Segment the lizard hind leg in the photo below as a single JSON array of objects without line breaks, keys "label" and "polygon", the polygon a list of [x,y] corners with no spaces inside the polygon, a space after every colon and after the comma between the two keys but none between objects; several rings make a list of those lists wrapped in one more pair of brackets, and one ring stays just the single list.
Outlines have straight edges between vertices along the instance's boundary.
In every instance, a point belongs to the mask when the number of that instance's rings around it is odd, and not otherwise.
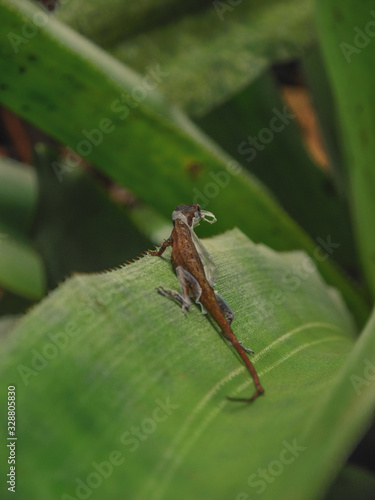
[{"label": "lizard hind leg", "polygon": [[164,287],[160,286],[157,289],[158,293],[166,297],[171,298],[177,301],[181,304],[183,312],[186,313],[191,304],[190,297],[189,298],[188,296],[186,301],[183,296],[180,295],[177,291],[169,289],[165,289]]},{"label": "lizard hind leg", "polygon": [[[223,297],[221,297],[215,290],[215,295],[219,306],[229,325],[231,325],[232,322],[234,318],[234,314],[227,303]],[[243,346],[241,341],[239,341],[239,343],[244,351],[249,354],[254,354],[254,351],[244,346]]]},{"label": "lizard hind leg", "polygon": [[194,298],[196,302],[200,304],[202,308],[202,313],[207,313],[199,301],[202,291],[196,279],[187,271],[180,266],[176,267],[176,274],[178,278],[181,288],[181,294],[174,290],[166,289],[160,285],[156,290],[162,295],[171,298],[177,301],[181,304],[183,313],[187,312],[191,305],[191,300],[190,295]]},{"label": "lizard hind leg", "polygon": [[215,296],[219,306],[229,325],[231,325],[232,322],[234,318],[234,314],[227,303],[223,297],[221,297],[215,290]]},{"label": "lizard hind leg", "polygon": [[202,290],[198,282],[195,277],[181,266],[176,267],[176,274],[179,280],[181,287],[182,293],[182,297],[190,302],[190,295],[194,298],[195,302],[201,306],[202,312],[204,314],[208,313],[200,302],[200,298],[202,293]]}]

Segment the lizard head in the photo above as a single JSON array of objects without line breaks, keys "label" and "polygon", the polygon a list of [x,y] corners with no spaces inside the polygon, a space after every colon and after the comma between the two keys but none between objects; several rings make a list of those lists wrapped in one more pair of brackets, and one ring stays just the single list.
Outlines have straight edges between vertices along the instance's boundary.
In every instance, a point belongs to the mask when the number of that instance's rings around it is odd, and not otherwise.
[{"label": "lizard head", "polygon": [[197,204],[192,204],[190,205],[181,205],[177,206],[175,210],[172,214],[172,220],[180,219],[181,220],[190,227],[193,228],[198,225],[202,219],[211,224],[217,221],[216,220],[215,216],[210,212],[201,209],[201,207]]}]

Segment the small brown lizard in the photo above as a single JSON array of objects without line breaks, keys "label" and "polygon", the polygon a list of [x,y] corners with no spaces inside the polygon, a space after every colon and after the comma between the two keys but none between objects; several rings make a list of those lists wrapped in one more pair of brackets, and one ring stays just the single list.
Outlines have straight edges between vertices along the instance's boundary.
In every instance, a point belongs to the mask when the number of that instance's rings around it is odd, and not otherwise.
[{"label": "small brown lizard", "polygon": [[171,262],[181,285],[182,294],[172,290],[167,290],[162,287],[158,287],[158,292],[165,296],[175,298],[182,306],[184,314],[191,305],[191,295],[195,300],[195,302],[201,305],[203,313],[209,312],[220,328],[224,336],[237,351],[254,380],[256,391],[250,398],[241,398],[227,397],[233,401],[251,402],[264,393],[256,370],[245,353],[253,353],[253,351],[244,347],[236,337],[230,326],[235,316],[222,297],[212,288],[217,278],[216,267],[207,251],[195,234],[194,229],[202,219],[213,224],[216,220],[215,216],[211,213],[201,209],[197,203],[189,205],[179,205],[173,213],[172,218],[174,226],[171,235],[157,251],[150,251],[150,255],[161,256],[167,247],[172,246]]}]

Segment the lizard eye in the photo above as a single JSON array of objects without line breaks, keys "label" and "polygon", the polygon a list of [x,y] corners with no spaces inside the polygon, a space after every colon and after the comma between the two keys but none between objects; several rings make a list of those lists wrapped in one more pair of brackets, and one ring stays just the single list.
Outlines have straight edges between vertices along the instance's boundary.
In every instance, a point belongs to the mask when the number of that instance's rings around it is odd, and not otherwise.
[{"label": "lizard eye", "polygon": [[201,209],[199,205],[197,204],[195,205],[196,209],[194,212],[194,220],[196,223],[200,220],[202,216],[201,213]]}]

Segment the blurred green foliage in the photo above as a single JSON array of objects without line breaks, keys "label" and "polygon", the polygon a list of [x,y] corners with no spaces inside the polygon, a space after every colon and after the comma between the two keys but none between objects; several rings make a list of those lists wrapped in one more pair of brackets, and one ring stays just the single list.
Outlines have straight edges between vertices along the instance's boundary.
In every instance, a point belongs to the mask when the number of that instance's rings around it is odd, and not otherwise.
[{"label": "blurred green foliage", "polygon": [[[370,367],[375,365],[373,319],[356,341],[355,334],[369,318],[371,298],[375,291],[374,186],[375,149],[370,137],[375,127],[373,27],[375,20],[371,2],[291,0],[189,2],[163,0],[139,2],[69,0],[51,15],[27,0],[0,0],[0,103],[40,129],[61,148],[37,144],[31,166],[0,157],[0,285],[4,291],[0,301],[3,379],[17,384],[25,413],[18,418],[25,437],[23,461],[34,461],[21,488],[21,499],[63,497],[77,477],[86,477],[93,462],[105,460],[119,444],[114,438],[152,413],[156,399],[173,394],[183,411],[170,417],[168,429],[158,429],[138,454],[126,455],[128,478],[120,467],[92,494],[98,498],[173,498],[178,497],[250,499],[248,477],[277,458],[283,440],[298,438],[307,451],[263,490],[261,498],[335,499],[356,490],[371,491],[373,477],[357,467],[340,468],[372,420],[375,390]],[[206,241],[224,275],[218,285],[236,313],[236,327],[245,341],[259,352],[276,342],[280,349],[259,360],[268,394],[249,409],[227,405],[223,391],[208,392],[237,367],[238,359],[224,359],[227,353],[219,339],[209,338],[213,326],[195,310],[183,319],[176,306],[155,295],[155,285],[177,286],[169,264],[148,258],[122,270],[62,281],[73,273],[89,273],[118,267],[170,234],[170,214],[177,204],[197,202],[217,215],[216,225],[198,228],[201,236],[211,236],[236,226],[251,239],[272,248],[253,246],[238,230]],[[319,169],[307,152],[294,116],[281,100],[271,65],[293,59],[300,63],[316,109],[332,169],[328,172]],[[53,338],[58,339],[73,321],[80,335],[58,351],[41,375],[35,366],[26,383],[22,368]],[[138,200],[125,208],[111,195],[114,184],[126,188],[127,197]],[[52,295],[24,315],[11,316],[43,298],[53,288]],[[286,333],[302,327],[308,330],[291,341],[284,338]],[[230,392],[237,384],[228,378]],[[283,300],[275,300],[280,287]]]}]

